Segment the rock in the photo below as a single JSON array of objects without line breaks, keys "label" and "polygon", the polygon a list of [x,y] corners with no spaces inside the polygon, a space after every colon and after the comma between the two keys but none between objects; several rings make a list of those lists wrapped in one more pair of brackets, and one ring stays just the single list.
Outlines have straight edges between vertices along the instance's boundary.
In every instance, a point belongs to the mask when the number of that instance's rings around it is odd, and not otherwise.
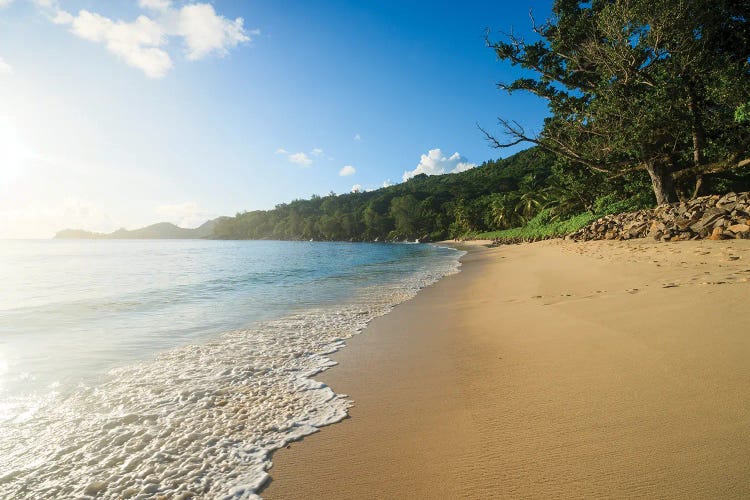
[{"label": "rock", "polygon": [[728,227],[726,228],[730,231],[736,234],[737,233],[741,233],[750,232],[750,225],[744,224],[735,224]]},{"label": "rock", "polygon": [[673,241],[690,240],[711,237],[715,239],[738,238],[750,238],[750,192],[745,193],[728,193],[722,196],[717,195],[707,196],[669,205],[662,205],[650,210],[643,210],[636,212],[605,216],[567,237],[574,240],[586,240],[599,239],[622,240],[649,237],[663,241]]},{"label": "rock", "polygon": [[736,203],[738,199],[737,193],[730,192],[722,196],[716,203],[716,207],[722,207],[729,204]]},{"label": "rock", "polygon": [[699,221],[691,225],[690,229],[695,232],[699,232],[703,229],[713,227],[713,224],[718,220],[724,217],[726,213],[724,210],[717,208],[709,208],[704,214]]},{"label": "rock", "polygon": [[708,238],[708,239],[713,240],[719,240],[723,239],[724,233],[723,235],[723,230],[721,227],[718,227],[714,228],[711,234]]},{"label": "rock", "polygon": [[698,220],[697,218],[693,217],[689,218],[682,218],[677,220],[676,223],[677,228],[683,231],[687,229],[693,224],[695,224]]},{"label": "rock", "polygon": [[718,219],[711,225],[715,228],[720,227],[725,227],[729,225],[729,220],[723,217]]},{"label": "rock", "polygon": [[641,223],[635,223],[630,225],[627,229],[627,234],[631,237],[640,237],[646,229],[647,225],[644,221]]}]

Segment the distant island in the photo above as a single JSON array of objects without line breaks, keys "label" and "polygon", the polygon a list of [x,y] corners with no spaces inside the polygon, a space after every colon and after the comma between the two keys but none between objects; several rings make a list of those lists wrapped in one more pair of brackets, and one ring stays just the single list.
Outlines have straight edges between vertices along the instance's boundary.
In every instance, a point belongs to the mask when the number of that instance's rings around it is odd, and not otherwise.
[{"label": "distant island", "polygon": [[168,222],[164,222],[158,223],[134,230],[129,230],[122,228],[110,233],[100,233],[77,229],[67,229],[60,231],[55,234],[54,239],[205,239],[213,237],[215,224],[224,217],[222,217],[208,221],[196,228],[183,228]]}]

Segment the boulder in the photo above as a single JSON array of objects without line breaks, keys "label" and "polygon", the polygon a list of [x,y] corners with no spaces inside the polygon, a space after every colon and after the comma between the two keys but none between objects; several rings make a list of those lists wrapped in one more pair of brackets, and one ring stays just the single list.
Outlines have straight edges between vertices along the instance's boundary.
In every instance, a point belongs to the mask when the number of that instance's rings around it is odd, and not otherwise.
[{"label": "boulder", "polygon": [[746,193],[728,193],[722,196],[717,195],[707,196],[668,205],[661,205],[653,209],[621,214],[604,216],[568,237],[575,240],[610,239],[620,240],[649,237],[662,241],[674,241],[707,238],[717,239],[736,238],[750,238],[750,192]]},{"label": "boulder", "polygon": [[711,234],[708,238],[708,239],[713,240],[719,240],[724,239],[724,233],[722,228],[721,227],[717,227],[715,228],[714,228]]},{"label": "boulder", "polygon": [[718,220],[723,218],[723,216],[727,213],[723,210],[715,207],[707,209],[704,214],[695,224],[690,225],[690,229],[695,232],[699,232],[703,229],[713,227],[713,224]]},{"label": "boulder", "polygon": [[736,234],[739,233],[743,233],[750,232],[750,225],[744,224],[735,224],[728,227],[726,228],[730,231]]}]

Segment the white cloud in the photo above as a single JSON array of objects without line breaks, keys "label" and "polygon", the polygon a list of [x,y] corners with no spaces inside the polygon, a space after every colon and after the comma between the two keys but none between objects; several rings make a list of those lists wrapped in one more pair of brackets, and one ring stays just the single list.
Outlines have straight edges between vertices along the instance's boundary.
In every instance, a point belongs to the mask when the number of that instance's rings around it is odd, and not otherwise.
[{"label": "white cloud", "polygon": [[106,46],[108,50],[121,58],[128,64],[141,70],[150,78],[161,78],[174,66],[169,50],[171,38],[180,38],[185,46],[185,53],[188,60],[199,60],[211,54],[225,56],[231,48],[251,40],[250,35],[260,34],[258,30],[246,31],[242,17],[232,20],[218,14],[210,3],[191,3],[178,9],[173,8],[171,0],[138,0],[138,6],[150,13],[141,15],[131,22],[112,19],[84,9],[74,15],[60,8],[57,0],[32,0],[47,13],[53,23],[71,25],[71,32],[80,37]]},{"label": "white cloud", "polygon": [[13,68],[6,62],[4,60],[1,56],[0,59],[0,76],[5,75],[9,75],[13,74]]},{"label": "white cloud", "polygon": [[356,133],[353,138],[354,141],[360,142],[362,139],[360,134],[358,133]]},{"label": "white cloud", "polygon": [[12,0],[0,0],[0,8],[2,8],[6,7],[12,3],[14,1]]},{"label": "white cloud", "polygon": [[187,48],[187,58],[191,60],[198,60],[209,54],[214,53],[223,56],[227,54],[229,49],[235,47],[241,43],[250,41],[250,37],[244,28],[244,20],[238,17],[233,21],[217,14],[211,4],[205,3],[188,4],[177,11],[177,34],[183,37]]},{"label": "white cloud", "polygon": [[201,209],[197,203],[191,201],[175,204],[166,204],[155,207],[155,213],[160,217],[162,221],[170,222],[181,227],[190,228],[197,227],[215,216]]},{"label": "white cloud", "polygon": [[324,150],[320,148],[313,148],[309,153],[301,152],[292,153],[284,148],[279,148],[274,152],[277,154],[285,155],[289,162],[306,167],[312,165],[313,161],[312,157],[320,158],[322,157],[328,160],[333,160],[333,158],[326,156]]},{"label": "white cloud", "polygon": [[67,12],[62,10],[58,10],[52,19],[52,22],[55,24],[65,25],[66,24],[71,24],[76,19],[73,15]]},{"label": "white cloud", "polygon": [[309,166],[312,164],[312,160],[303,152],[297,152],[299,153],[288,154],[288,158],[291,163],[297,164],[301,166]]},{"label": "white cloud", "polygon": [[382,183],[382,187],[384,188],[392,186],[393,184],[389,178]]},{"label": "white cloud", "polygon": [[162,78],[173,65],[171,58],[166,51],[160,48],[166,41],[166,34],[161,25],[147,16],[140,16],[133,22],[114,21],[98,14],[83,10],[72,21],[71,32],[80,37],[95,42],[104,43],[108,50],[122,58],[127,64],[140,69],[148,76],[152,78]]},{"label": "white cloud", "polygon": [[138,4],[141,8],[153,10],[158,11],[167,11],[171,7],[172,3],[170,0],[138,0]]},{"label": "white cloud", "polygon": [[339,172],[339,176],[349,176],[354,175],[356,172],[356,168],[350,165],[345,165]]},{"label": "white cloud", "polygon": [[429,153],[421,155],[420,162],[414,170],[404,172],[402,177],[404,182],[418,174],[435,175],[439,175],[447,173],[456,173],[468,170],[478,165],[469,162],[457,152],[449,157],[444,156],[441,149],[437,148],[427,151]]},{"label": "white cloud", "polygon": [[351,188],[351,192],[354,193],[358,193],[362,191],[362,187],[360,184],[356,184]]}]

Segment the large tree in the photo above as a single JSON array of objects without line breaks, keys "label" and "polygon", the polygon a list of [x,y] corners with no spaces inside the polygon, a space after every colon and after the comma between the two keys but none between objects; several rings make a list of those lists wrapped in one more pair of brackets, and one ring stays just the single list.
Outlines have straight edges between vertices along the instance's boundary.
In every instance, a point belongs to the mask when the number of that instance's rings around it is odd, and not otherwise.
[{"label": "large tree", "polygon": [[675,176],[697,179],[695,194],[699,191],[701,174],[735,167],[748,151],[750,128],[734,120],[735,109],[750,99],[750,2],[743,0],[554,0],[553,18],[541,25],[532,24],[538,40],[530,42],[511,34],[498,41],[487,40],[499,58],[529,71],[529,76],[510,83],[500,83],[499,87],[510,92],[528,91],[548,100],[550,113],[539,135],[529,135],[517,122],[500,117],[500,123],[510,140],[502,141],[487,133],[496,147],[507,147],[523,142],[530,142],[595,171],[617,175],[644,168],[650,176],[658,204],[676,201]]}]

